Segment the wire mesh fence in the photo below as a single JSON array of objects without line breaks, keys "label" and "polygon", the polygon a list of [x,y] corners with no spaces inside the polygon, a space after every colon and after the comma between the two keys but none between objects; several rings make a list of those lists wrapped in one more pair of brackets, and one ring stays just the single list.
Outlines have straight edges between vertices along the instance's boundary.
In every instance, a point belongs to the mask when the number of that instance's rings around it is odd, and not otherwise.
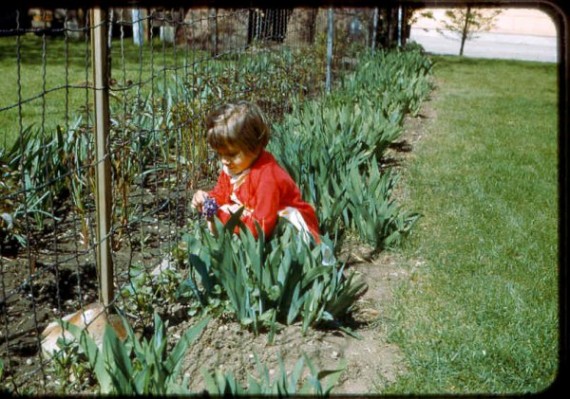
[{"label": "wire mesh fence", "polygon": [[[218,164],[206,145],[203,122],[211,108],[227,101],[246,99],[258,103],[275,123],[290,109],[292,98],[301,101],[320,95],[357,64],[361,53],[371,51],[385,38],[377,37],[379,18],[377,9],[217,9],[179,8],[167,9],[108,8],[99,21],[87,9],[32,9],[15,11],[0,32],[0,65],[4,73],[0,103],[0,206],[0,373],[14,392],[53,392],[56,388],[46,368],[54,366],[41,353],[41,332],[50,321],[100,299],[105,270],[101,270],[102,247],[109,248],[112,301],[121,301],[137,272],[168,268],[189,220],[197,217],[189,207],[193,191],[213,184]],[[101,112],[108,112],[107,136],[98,136],[98,94],[107,96]],[[109,231],[99,231],[104,206],[108,206]],[[129,316],[143,324],[149,318],[137,307]],[[163,285],[148,279],[148,291],[154,296]],[[404,26],[399,19],[397,34],[401,43]],[[96,83],[98,69],[103,70],[102,83]],[[103,37],[97,46],[94,38],[102,29]],[[110,190],[103,198],[98,196],[104,186]],[[104,46],[103,61],[95,54]]]}]

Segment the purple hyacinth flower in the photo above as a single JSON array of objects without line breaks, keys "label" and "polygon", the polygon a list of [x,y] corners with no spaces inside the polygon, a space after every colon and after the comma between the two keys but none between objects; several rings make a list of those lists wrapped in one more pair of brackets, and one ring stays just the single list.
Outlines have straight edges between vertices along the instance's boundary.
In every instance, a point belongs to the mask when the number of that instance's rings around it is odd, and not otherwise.
[{"label": "purple hyacinth flower", "polygon": [[202,208],[202,214],[208,219],[213,217],[216,213],[218,209],[218,205],[214,198],[207,198],[204,202]]}]

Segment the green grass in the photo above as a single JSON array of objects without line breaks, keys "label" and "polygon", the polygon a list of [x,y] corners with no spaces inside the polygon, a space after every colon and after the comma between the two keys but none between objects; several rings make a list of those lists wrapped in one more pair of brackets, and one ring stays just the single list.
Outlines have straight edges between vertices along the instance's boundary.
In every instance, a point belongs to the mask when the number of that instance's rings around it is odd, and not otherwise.
[{"label": "green grass", "polygon": [[410,281],[400,287],[394,309],[391,338],[405,353],[408,371],[386,393],[480,393],[515,394],[545,390],[556,377],[558,361],[557,186],[557,72],[555,64],[437,57],[434,70],[438,88],[434,94],[435,117],[428,121],[428,131],[416,148],[415,157],[405,175],[408,208],[424,214],[404,251],[409,258]]},{"label": "green grass", "polygon": [[[68,121],[72,121],[79,115],[85,115],[85,110],[92,109],[92,91],[85,88],[93,82],[91,63],[91,44],[83,39],[66,41],[59,37],[50,37],[44,38],[31,34],[19,37],[4,37],[0,39],[0,89],[3,94],[0,98],[0,148],[9,148],[25,128],[32,125],[49,135],[53,134],[57,125],[65,127]],[[203,52],[193,50],[189,56],[187,49],[180,49],[176,52],[163,48],[163,44],[157,41],[142,47],[135,46],[129,39],[124,41],[114,40],[111,47],[111,75],[118,83],[112,87],[122,96],[122,89],[130,83],[135,85],[131,92],[136,93],[138,87],[144,87],[143,96],[151,90],[148,83],[155,85],[164,83],[166,78],[162,72],[167,66],[170,70],[175,68],[181,76],[193,69],[191,64],[205,57]]]}]

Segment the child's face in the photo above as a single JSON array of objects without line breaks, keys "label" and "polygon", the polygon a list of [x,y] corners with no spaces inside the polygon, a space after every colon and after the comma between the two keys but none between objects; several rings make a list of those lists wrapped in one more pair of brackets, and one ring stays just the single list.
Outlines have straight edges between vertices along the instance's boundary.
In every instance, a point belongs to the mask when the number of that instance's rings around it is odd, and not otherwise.
[{"label": "child's face", "polygon": [[250,167],[252,163],[256,160],[259,155],[260,151],[252,152],[228,145],[228,146],[215,149],[220,158],[223,166],[227,168],[232,174],[238,174]]}]

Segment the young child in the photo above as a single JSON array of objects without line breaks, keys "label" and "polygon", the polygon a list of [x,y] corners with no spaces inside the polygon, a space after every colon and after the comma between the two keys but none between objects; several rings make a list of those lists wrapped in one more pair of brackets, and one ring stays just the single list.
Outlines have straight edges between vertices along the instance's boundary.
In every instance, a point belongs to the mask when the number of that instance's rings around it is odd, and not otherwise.
[{"label": "young child", "polygon": [[299,188],[290,176],[276,161],[272,154],[265,150],[270,138],[270,129],[264,115],[257,105],[244,101],[229,103],[218,108],[211,113],[206,122],[208,144],[215,150],[221,159],[222,169],[215,187],[209,192],[199,190],[193,195],[192,206],[202,213],[205,202],[215,200],[218,206],[216,216],[225,224],[231,215],[243,207],[241,219],[257,239],[256,223],[260,226],[267,238],[271,235],[280,217],[286,218],[301,232],[307,241],[312,236],[317,243],[321,242],[318,227],[318,222],[314,208],[302,199]]}]

